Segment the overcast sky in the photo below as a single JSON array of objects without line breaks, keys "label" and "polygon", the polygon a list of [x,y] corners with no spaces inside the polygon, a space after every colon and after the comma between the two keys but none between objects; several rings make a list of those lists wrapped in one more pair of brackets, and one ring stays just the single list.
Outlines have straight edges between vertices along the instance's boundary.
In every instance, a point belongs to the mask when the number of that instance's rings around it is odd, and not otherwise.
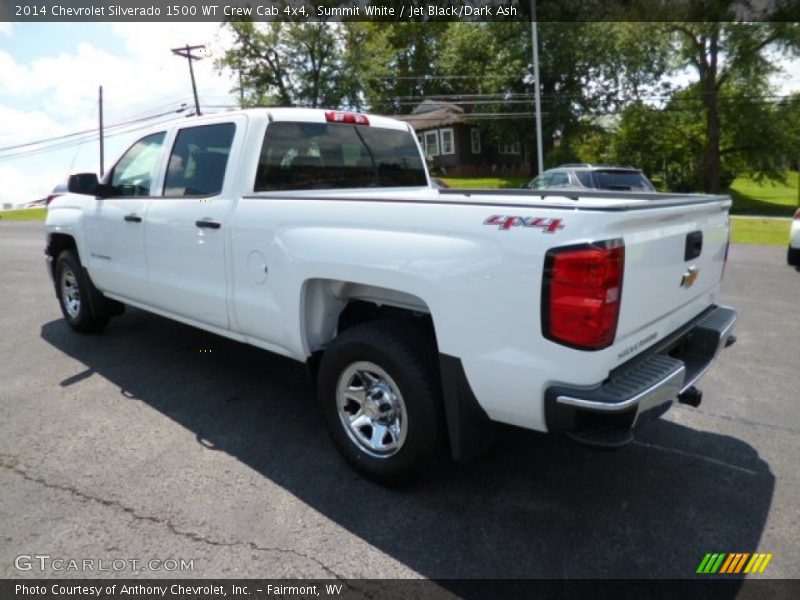
[{"label": "overcast sky", "polygon": [[[105,97],[105,121],[108,126],[175,109],[183,102],[192,105],[191,87],[186,60],[172,55],[169,49],[186,44],[207,44],[216,55],[230,42],[217,23],[0,23],[0,148],[97,128],[97,89],[102,83]],[[0,152],[0,203],[21,204],[44,196],[72,172],[99,171],[98,145],[95,141],[44,153],[32,153],[33,147]],[[230,91],[234,84],[228,75],[215,72],[212,59],[195,63],[201,106],[233,104],[235,100]],[[124,129],[108,131],[119,134],[108,137],[106,147],[106,167],[112,165],[124,148],[140,136],[138,132],[122,133]],[[774,80],[781,93],[800,90],[800,60],[785,64],[785,73]]]},{"label": "overcast sky", "polygon": [[[218,23],[0,23],[0,148],[96,128],[98,115],[97,101],[98,85],[104,86],[105,122],[108,126],[176,109],[183,102],[193,104],[187,61],[171,54],[171,48],[187,44],[205,44],[217,51],[225,42]],[[99,170],[99,148],[96,141],[33,155],[34,147],[0,152],[0,203],[19,204],[43,197],[72,172]],[[232,104],[235,100],[230,92],[233,85],[228,76],[217,72],[210,58],[194,63],[201,105]],[[142,123],[118,130],[119,134],[108,138],[106,144],[106,167],[110,166],[127,146],[139,136],[140,132],[120,133]]]}]

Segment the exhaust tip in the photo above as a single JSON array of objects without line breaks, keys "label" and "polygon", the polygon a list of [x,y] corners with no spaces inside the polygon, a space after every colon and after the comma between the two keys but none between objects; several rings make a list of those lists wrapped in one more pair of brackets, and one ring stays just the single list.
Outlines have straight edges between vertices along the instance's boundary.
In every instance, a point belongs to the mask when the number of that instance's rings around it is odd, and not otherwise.
[{"label": "exhaust tip", "polygon": [[696,408],[701,404],[703,392],[694,386],[692,386],[678,395],[678,401],[682,404],[686,404]]}]

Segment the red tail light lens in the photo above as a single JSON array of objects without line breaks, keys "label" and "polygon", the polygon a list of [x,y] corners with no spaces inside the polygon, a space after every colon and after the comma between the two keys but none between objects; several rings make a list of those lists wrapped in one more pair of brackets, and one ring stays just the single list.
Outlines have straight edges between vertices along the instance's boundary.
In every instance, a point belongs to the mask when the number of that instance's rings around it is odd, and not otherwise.
[{"label": "red tail light lens", "polygon": [[542,295],[542,328],[545,337],[560,344],[583,350],[597,350],[610,346],[615,338],[621,302],[624,265],[624,246],[621,239],[604,242],[559,248],[548,251],[546,255]]},{"label": "red tail light lens", "polygon": [[369,120],[364,114],[337,111],[326,111],[325,113],[326,121],[330,122],[363,125],[369,125]]},{"label": "red tail light lens", "polygon": [[795,220],[800,220],[800,209],[798,209],[795,214],[794,217]]},{"label": "red tail light lens", "polygon": [[47,196],[45,201],[45,205],[48,206],[52,201],[53,200],[59,196],[59,194],[51,194]]}]

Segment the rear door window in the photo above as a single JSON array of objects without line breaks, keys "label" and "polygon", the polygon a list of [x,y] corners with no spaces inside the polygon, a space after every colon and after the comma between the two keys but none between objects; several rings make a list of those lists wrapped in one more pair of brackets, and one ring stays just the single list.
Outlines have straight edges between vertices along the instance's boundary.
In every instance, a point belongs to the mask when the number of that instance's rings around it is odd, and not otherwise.
[{"label": "rear door window", "polygon": [[275,122],[267,127],[253,190],[261,191],[421,186],[427,185],[424,167],[414,136],[406,131],[337,123]]},{"label": "rear door window", "polygon": [[181,129],[178,133],[170,155],[164,186],[164,195],[172,197],[192,197],[218,195],[222,190],[229,155],[235,131],[235,125],[231,123],[215,124]]}]

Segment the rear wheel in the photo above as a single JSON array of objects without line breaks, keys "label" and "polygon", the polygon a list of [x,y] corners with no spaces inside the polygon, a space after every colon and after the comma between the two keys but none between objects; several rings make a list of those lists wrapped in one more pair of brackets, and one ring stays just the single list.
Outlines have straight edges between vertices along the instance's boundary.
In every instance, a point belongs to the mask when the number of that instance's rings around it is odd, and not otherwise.
[{"label": "rear wheel", "polygon": [[71,250],[65,250],[57,257],[55,273],[56,292],[62,312],[66,321],[73,330],[84,333],[98,332],[105,328],[109,321],[109,316],[95,314],[92,294],[99,296],[98,292],[94,290],[76,255]]},{"label": "rear wheel", "polygon": [[428,335],[414,327],[391,321],[375,321],[348,329],[333,341],[323,356],[319,369],[318,388],[319,399],[329,431],[337,447],[350,464],[367,477],[385,485],[402,485],[417,477],[435,458],[443,440],[444,422],[435,346]]},{"label": "rear wheel", "polygon": [[800,249],[794,248],[790,246],[787,253],[787,261],[789,265],[794,266],[800,266]]}]

